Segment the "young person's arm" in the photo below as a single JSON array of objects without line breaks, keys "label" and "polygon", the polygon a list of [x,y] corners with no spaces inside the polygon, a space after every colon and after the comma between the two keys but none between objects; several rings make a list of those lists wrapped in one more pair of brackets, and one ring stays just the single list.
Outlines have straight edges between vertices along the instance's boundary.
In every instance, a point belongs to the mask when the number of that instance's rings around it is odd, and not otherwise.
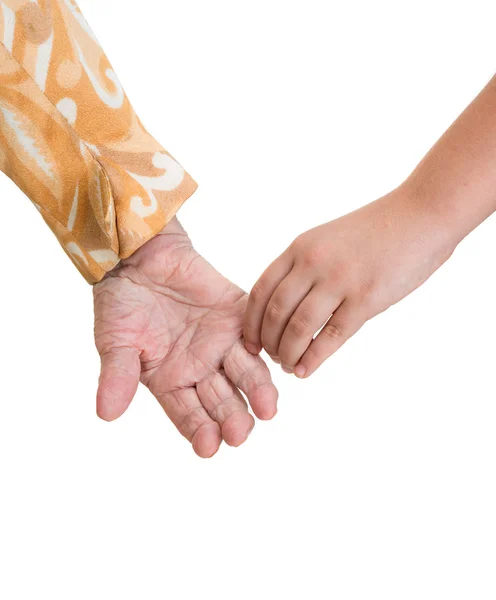
[{"label": "young person's arm", "polygon": [[462,239],[496,210],[496,78],[494,78],[440,139],[405,182],[390,194],[348,215],[304,233],[266,270],[251,292],[244,328],[246,349],[257,354],[263,347],[285,370],[301,377],[309,376],[368,320],[402,299],[423,283],[451,254]]}]

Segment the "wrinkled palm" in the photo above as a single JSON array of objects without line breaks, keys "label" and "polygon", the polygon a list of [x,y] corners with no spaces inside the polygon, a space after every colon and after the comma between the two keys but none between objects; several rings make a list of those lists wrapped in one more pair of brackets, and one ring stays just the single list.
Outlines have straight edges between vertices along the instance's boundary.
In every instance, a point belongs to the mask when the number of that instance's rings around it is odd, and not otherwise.
[{"label": "wrinkled palm", "polygon": [[95,337],[102,364],[97,400],[97,413],[106,420],[114,420],[123,414],[131,402],[140,381],[148,387],[181,433],[191,442],[196,453],[203,457],[210,457],[217,451],[223,438],[229,445],[237,446],[244,442],[254,426],[254,420],[240,391],[246,395],[256,416],[261,419],[271,419],[276,413],[277,393],[265,363],[245,350],[242,340],[243,319],[247,297],[245,293],[221,275],[194,250],[188,237],[175,218],[165,230],[124,261],[94,288],[95,312]]}]

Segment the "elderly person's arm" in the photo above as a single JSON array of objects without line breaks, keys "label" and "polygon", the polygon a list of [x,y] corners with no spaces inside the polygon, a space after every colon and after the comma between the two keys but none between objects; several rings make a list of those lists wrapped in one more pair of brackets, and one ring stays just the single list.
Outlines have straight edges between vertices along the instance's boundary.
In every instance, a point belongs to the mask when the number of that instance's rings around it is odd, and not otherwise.
[{"label": "elderly person's arm", "polygon": [[[246,294],[216,272],[194,249],[174,214],[197,187],[193,180],[145,129],[133,110],[111,66],[74,0],[5,1],[0,2],[0,167],[33,202],[83,276],[95,286],[95,336],[103,364],[97,399],[98,415],[110,421],[120,416],[130,404],[140,380],[151,390],[181,433],[192,443],[196,452],[204,458],[215,454],[222,440],[235,447],[246,439],[254,424],[241,392],[246,394],[256,416],[268,420],[276,413],[277,394],[264,361],[247,353],[241,340],[242,323]],[[36,257],[46,269],[42,255]]]},{"label": "elderly person's arm", "polygon": [[0,126],[1,168],[25,193],[33,202],[83,276],[91,283],[97,282],[123,258],[127,257],[166,226],[181,205],[195,190],[196,184],[182,168],[145,129],[135,113],[108,60],[75,2],[71,0],[42,0],[38,2],[5,0],[0,3]]}]

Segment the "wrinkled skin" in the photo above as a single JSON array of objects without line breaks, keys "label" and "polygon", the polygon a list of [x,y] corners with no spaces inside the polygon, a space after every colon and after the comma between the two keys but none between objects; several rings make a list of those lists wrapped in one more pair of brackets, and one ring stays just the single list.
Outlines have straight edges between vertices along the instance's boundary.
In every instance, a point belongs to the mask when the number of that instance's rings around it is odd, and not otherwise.
[{"label": "wrinkled skin", "polygon": [[261,419],[271,419],[276,413],[277,391],[272,383],[269,371],[262,359],[247,352],[242,341],[243,320],[247,299],[244,292],[222,276],[194,250],[188,237],[175,218],[166,229],[143,246],[131,257],[123,261],[101,282],[94,287],[95,317],[95,339],[102,363],[97,399],[97,412],[101,418],[111,421],[121,416],[130,404],[140,381],[148,387],[181,433],[191,442],[196,453],[205,458],[214,455],[223,440],[229,445],[238,446],[246,440],[255,424],[240,390],[246,395],[256,416]]}]

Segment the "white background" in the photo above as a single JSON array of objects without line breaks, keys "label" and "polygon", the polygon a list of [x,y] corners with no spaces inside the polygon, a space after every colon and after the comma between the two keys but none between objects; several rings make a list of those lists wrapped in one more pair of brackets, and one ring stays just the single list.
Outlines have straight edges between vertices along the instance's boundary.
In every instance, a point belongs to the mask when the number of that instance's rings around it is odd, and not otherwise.
[{"label": "white background", "polygon": [[[0,462],[0,598],[7,600],[48,598],[52,600],[265,599],[301,598],[343,600],[492,599],[496,598],[496,414],[494,368],[496,357],[496,220],[490,219],[462,244],[447,265],[416,293],[368,325],[310,380],[302,382],[273,369],[281,394],[279,414],[272,423],[259,424],[244,448],[224,448],[209,462],[197,458],[147,391],[141,388],[128,414],[110,426],[95,417],[94,398],[99,365],[93,345],[91,292],[29,202],[4,176],[0,180],[2,223]],[[197,248],[222,272],[248,289],[264,269],[299,233],[372,200],[400,184],[430,146],[493,74],[496,54],[493,2],[398,1],[262,0],[141,0],[137,2],[81,0],[80,5],[101,41],[143,122],[199,181],[201,188],[179,213]]]}]

